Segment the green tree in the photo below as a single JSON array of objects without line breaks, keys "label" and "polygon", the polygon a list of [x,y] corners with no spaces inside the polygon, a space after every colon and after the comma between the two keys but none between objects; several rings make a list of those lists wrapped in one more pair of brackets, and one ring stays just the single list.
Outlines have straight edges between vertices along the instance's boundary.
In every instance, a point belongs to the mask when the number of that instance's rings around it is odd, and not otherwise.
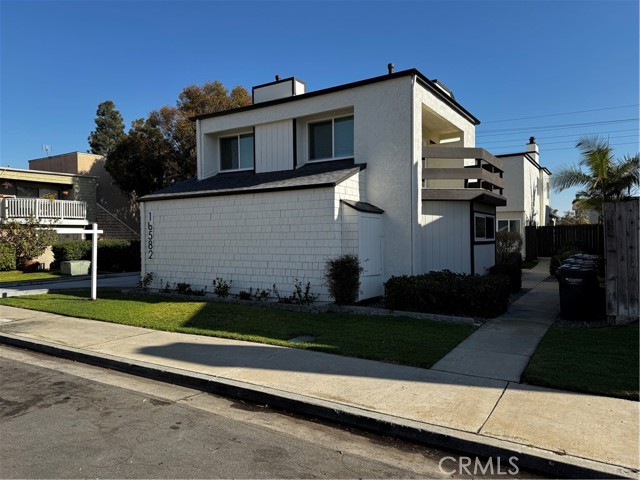
[{"label": "green tree", "polygon": [[89,134],[88,141],[91,148],[90,152],[108,157],[125,135],[123,119],[119,111],[115,108],[115,104],[112,101],[108,100],[99,104],[95,119],[96,129]]},{"label": "green tree", "polygon": [[201,86],[192,85],[187,87],[180,93],[176,106],[165,106],[151,112],[146,119],[139,119],[133,122],[130,131],[125,135],[107,158],[105,167],[122,190],[140,197],[172,184],[196,176],[196,135],[195,124],[190,118],[196,115],[218,112],[251,104],[249,93],[242,87],[236,87],[230,93],[219,81],[205,83]]},{"label": "green tree", "polygon": [[20,269],[30,260],[43,254],[57,239],[57,234],[50,225],[43,224],[33,217],[29,217],[25,223],[19,223],[15,221],[10,221],[0,227],[0,240],[8,243],[14,247],[16,258],[16,263]]},{"label": "green tree", "polygon": [[576,146],[581,152],[581,159],[577,165],[567,165],[553,175],[554,190],[559,191],[574,187],[582,188],[577,194],[578,207],[585,210],[590,209],[602,212],[606,202],[619,200],[634,194],[639,184],[640,155],[626,156],[621,159],[614,158],[612,148],[607,141],[597,137],[586,137],[579,140]]},{"label": "green tree", "polygon": [[586,211],[581,209],[577,209],[574,211],[565,211],[564,215],[558,219],[557,224],[560,225],[575,225],[588,224],[589,220]]}]

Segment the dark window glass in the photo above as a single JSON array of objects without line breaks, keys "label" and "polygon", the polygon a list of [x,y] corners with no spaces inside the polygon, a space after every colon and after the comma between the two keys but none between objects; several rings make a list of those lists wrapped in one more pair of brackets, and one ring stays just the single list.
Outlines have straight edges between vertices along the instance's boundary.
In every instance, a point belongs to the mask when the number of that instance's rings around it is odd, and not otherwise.
[{"label": "dark window glass", "polygon": [[310,160],[325,159],[332,158],[333,154],[332,150],[332,121],[327,121],[311,124],[309,127]]}]

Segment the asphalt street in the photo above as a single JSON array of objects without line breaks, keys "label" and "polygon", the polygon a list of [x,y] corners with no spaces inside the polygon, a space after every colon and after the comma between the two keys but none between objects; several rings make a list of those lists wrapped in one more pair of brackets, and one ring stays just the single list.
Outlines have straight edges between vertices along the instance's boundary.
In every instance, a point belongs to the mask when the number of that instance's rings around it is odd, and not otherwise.
[{"label": "asphalt street", "polygon": [[[455,455],[394,439],[337,427],[292,416],[263,407],[222,398],[196,391],[8,347],[0,346],[0,375],[2,382],[0,405],[0,478],[384,478],[431,478],[460,477],[459,472],[452,474]],[[448,459],[444,473],[438,465],[446,455]],[[524,471],[518,477],[531,478]]]}]

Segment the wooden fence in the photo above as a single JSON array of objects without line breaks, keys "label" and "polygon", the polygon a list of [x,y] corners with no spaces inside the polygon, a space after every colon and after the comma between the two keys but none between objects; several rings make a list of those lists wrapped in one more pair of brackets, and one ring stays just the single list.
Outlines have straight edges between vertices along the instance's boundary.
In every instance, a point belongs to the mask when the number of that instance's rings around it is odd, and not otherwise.
[{"label": "wooden fence", "polygon": [[525,227],[525,254],[527,259],[535,259],[539,257],[547,257],[555,255],[564,247],[572,244],[577,245],[589,253],[600,255],[604,255],[604,234],[603,225],[599,224],[593,225],[570,225],[548,226],[541,227],[529,226]]},{"label": "wooden fence", "polygon": [[609,319],[618,324],[631,322],[639,319],[639,266],[638,253],[640,229],[639,225],[640,205],[640,199],[636,198],[616,203],[606,203],[604,211],[606,239],[606,311]]}]

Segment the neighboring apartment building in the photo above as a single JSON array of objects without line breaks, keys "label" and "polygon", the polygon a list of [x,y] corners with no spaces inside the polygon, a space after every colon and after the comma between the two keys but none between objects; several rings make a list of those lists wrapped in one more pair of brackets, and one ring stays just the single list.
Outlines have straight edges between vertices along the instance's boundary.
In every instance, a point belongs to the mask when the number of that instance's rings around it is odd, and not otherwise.
[{"label": "neighboring apartment building", "polygon": [[[83,228],[97,221],[96,178],[91,176],[18,169],[0,166],[0,224],[13,221],[25,224],[31,216],[44,224],[49,224],[55,227],[61,240],[75,240],[83,238],[83,234],[65,233],[65,229]],[[53,258],[49,249],[45,254],[36,259],[48,269]]]},{"label": "neighboring apartment building", "polygon": [[545,226],[554,224],[554,215],[551,206],[550,171],[540,165],[539,147],[531,136],[524,152],[518,153],[497,155],[504,163],[504,174],[505,180],[504,195],[507,199],[507,205],[497,207],[497,231],[508,231],[520,233],[524,237],[524,226]]},{"label": "neighboring apartment building", "polygon": [[115,185],[112,177],[105,169],[105,160],[103,156],[84,152],[71,152],[37,159],[29,160],[29,169],[53,172],[59,172],[77,175],[89,175],[97,178],[97,222],[104,233],[100,238],[111,238],[140,239],[139,232],[140,224],[137,205]]},{"label": "neighboring apartment building", "polygon": [[186,282],[197,288],[208,287],[217,276],[232,282],[232,292],[271,288],[274,282],[281,292],[289,292],[295,280],[311,283],[312,291],[329,300],[324,279],[325,261],[343,254],[358,254],[362,267],[360,300],[382,295],[384,282],[393,275],[410,275],[445,269],[467,273],[484,273],[495,261],[496,206],[505,205],[502,160],[475,146],[475,126],[480,122],[459,104],[447,88],[414,69],[393,73],[391,65],[387,75],[307,93],[305,84],[296,78],[279,79],[253,88],[253,105],[195,118],[197,134],[197,177],[171,186],[141,198],[143,244],[142,275],[153,272],[157,288],[160,282]]}]

